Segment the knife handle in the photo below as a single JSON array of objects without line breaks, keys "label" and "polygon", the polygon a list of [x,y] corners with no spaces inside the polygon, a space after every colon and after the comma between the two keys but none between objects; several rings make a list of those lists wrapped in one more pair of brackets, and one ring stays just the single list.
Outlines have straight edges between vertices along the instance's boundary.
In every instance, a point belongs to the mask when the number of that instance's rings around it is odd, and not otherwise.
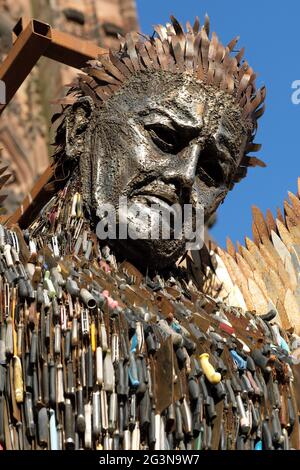
[{"label": "knife handle", "polygon": [[208,381],[213,384],[218,384],[221,380],[221,374],[215,371],[214,367],[212,365],[209,361],[209,354],[205,353],[201,354],[199,358],[202,369]]},{"label": "knife handle", "polygon": [[75,448],[75,429],[74,418],[71,400],[67,398],[65,401],[65,448],[69,450],[71,450]]},{"label": "knife handle", "polygon": [[38,441],[39,443],[42,447],[46,447],[48,444],[48,413],[46,408],[44,407],[43,407],[39,410],[38,415]]}]

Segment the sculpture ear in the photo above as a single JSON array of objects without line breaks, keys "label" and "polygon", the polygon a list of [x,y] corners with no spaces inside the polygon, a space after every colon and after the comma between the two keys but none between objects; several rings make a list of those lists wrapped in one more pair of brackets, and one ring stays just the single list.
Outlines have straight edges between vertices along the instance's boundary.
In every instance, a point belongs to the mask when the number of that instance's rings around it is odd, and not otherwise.
[{"label": "sculpture ear", "polygon": [[66,116],[66,156],[72,159],[76,159],[80,157],[84,150],[85,134],[88,130],[89,125],[92,121],[92,117],[95,107],[92,98],[88,97],[82,97],[75,102],[70,108]]}]

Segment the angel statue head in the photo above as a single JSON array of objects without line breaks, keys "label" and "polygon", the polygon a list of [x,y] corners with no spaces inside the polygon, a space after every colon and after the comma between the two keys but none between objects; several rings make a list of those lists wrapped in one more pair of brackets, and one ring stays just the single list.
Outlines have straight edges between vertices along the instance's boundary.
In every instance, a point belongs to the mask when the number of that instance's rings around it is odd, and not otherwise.
[{"label": "angel statue head", "polygon": [[[213,214],[234,184],[246,175],[248,166],[264,165],[260,160],[248,155],[261,147],[253,142],[257,127],[257,120],[264,112],[265,88],[257,90],[255,83],[256,75],[243,57],[244,49],[234,52],[239,38],[234,39],[225,47],[213,32],[210,39],[208,16],[202,28],[197,18],[193,27],[188,23],[185,30],[175,18],[171,16],[171,23],[164,26],[156,26],[152,38],[136,33],[129,34],[121,42],[119,51],[107,53],[90,62],[72,85],[66,98],[62,100],[63,110],[56,136],[57,150],[55,159],[61,159],[64,165],[76,164],[83,200],[92,217],[100,221],[104,218],[103,207],[120,208],[120,199],[137,208],[135,217],[126,212],[126,221],[141,237],[112,237],[111,243],[128,258],[156,269],[164,268],[175,262],[186,251],[186,237],[174,237],[150,236],[149,216],[163,213],[176,216],[178,208],[202,206],[205,221]],[[182,224],[194,224],[193,209],[191,220],[182,219]]]}]

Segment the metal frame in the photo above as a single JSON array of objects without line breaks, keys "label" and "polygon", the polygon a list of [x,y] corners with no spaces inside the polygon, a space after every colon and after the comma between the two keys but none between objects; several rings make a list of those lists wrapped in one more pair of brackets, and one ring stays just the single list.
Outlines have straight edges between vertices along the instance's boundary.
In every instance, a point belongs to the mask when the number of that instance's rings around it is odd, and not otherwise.
[{"label": "metal frame", "polygon": [[[93,43],[53,29],[50,25],[39,20],[22,17],[18,22],[13,29],[13,45],[6,58],[0,66],[0,80],[3,80],[6,86],[6,104],[0,106],[0,116],[37,62],[43,56],[72,67],[80,69],[84,66],[87,61],[108,53],[108,50],[100,47]],[[44,201],[45,197],[45,185],[50,182],[53,177],[54,166],[49,166],[42,176],[39,179],[23,202],[20,208],[11,216],[1,218],[2,223],[7,223],[11,224],[18,223],[22,226],[25,227],[32,215]]]},{"label": "metal frame", "polygon": [[47,200],[47,196],[48,194],[45,188],[47,184],[53,180],[55,166],[50,165],[45,171],[35,184],[32,189],[25,198],[20,206],[12,215],[2,216],[1,219],[1,223],[5,224],[10,226],[14,224],[18,224],[22,228],[26,229],[33,219],[38,213]]},{"label": "metal frame", "polygon": [[6,86],[6,104],[0,106],[0,115],[28,75],[41,56],[44,56],[69,66],[79,69],[83,67],[88,60],[95,59],[97,56],[109,53],[106,49],[99,47],[90,41],[86,41],[66,33],[61,32],[54,29],[48,24],[35,19],[31,19],[21,18],[15,26],[13,30],[13,45],[6,58],[0,66],[0,80],[3,80]]}]

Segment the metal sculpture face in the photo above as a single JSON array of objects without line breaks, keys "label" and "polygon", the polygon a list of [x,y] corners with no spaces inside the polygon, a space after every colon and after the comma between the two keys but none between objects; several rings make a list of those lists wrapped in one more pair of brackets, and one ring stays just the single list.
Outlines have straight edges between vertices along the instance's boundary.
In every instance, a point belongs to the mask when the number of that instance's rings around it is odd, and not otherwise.
[{"label": "metal sculpture face", "polygon": [[[226,196],[245,151],[250,136],[240,108],[231,95],[203,83],[191,76],[163,71],[137,73],[100,109],[95,108],[91,99],[84,98],[78,102],[69,115],[67,127],[67,149],[70,155],[78,154],[80,163],[80,174],[84,200],[96,215],[103,205],[109,203],[117,209],[120,196],[126,197],[129,204],[136,203],[141,213],[151,216],[153,209],[149,206],[156,204],[168,211],[173,204],[179,204],[183,210],[185,204],[202,205],[206,219],[214,212]],[[139,230],[148,236],[138,240],[117,240],[114,244],[126,257],[155,268],[163,268],[175,262],[185,251],[186,240],[152,240],[148,225],[144,227],[139,223]]]},{"label": "metal sculpture face", "polygon": [[[59,146],[58,157],[79,161],[82,192],[84,201],[96,218],[102,216],[103,205],[108,204],[118,210],[120,197],[127,198],[127,205],[134,203],[139,217],[125,217],[125,221],[139,237],[114,240],[114,245],[125,257],[153,268],[164,268],[175,262],[186,250],[186,237],[176,238],[171,231],[169,239],[165,239],[161,230],[154,238],[149,222],[162,212],[169,215],[169,219],[181,211],[183,230],[185,234],[195,229],[196,208],[201,205],[206,220],[212,215],[233,185],[246,175],[248,166],[264,165],[260,160],[246,153],[260,149],[253,141],[258,119],[264,111],[265,89],[256,90],[254,71],[243,58],[243,49],[235,56],[231,55],[237,44],[237,38],[224,47],[214,32],[209,40],[209,22],[207,17],[202,29],[197,18],[193,27],[188,24],[186,32],[175,18],[171,17],[172,24],[155,27],[157,37],[148,37],[134,34],[126,36],[117,54],[112,52],[91,62],[73,85],[64,103],[71,105],[63,111],[64,120],[59,128],[56,141]],[[185,205],[193,205],[193,216],[186,220],[184,214]],[[170,209],[176,203],[177,210]]]}]

